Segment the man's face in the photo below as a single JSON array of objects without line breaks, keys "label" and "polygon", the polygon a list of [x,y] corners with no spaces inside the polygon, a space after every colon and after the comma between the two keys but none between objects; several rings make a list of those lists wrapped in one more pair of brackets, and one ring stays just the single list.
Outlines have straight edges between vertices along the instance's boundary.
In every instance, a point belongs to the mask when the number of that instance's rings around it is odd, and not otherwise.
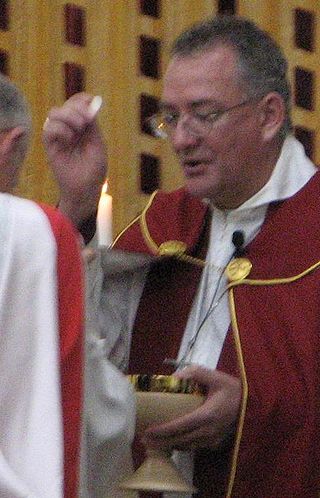
[{"label": "man's face", "polygon": [[223,111],[249,99],[239,80],[236,64],[237,57],[232,48],[225,46],[218,46],[205,52],[184,57],[174,57],[171,61],[165,76],[162,103],[164,110],[180,116],[176,127],[170,135],[172,145],[179,158],[185,177],[185,186],[190,193],[201,198],[209,198],[220,208],[235,208],[259,190],[268,179],[271,173],[269,165],[264,167],[263,161],[262,136],[258,111],[260,102],[251,101],[220,116],[210,127],[209,132],[200,137],[188,131],[188,116],[195,111],[203,114],[212,111]]}]

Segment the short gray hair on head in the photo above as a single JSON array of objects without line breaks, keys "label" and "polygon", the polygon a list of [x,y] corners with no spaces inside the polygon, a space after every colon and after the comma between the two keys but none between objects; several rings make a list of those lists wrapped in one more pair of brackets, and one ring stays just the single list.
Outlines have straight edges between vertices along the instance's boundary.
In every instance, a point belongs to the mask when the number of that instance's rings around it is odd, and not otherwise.
[{"label": "short gray hair on head", "polygon": [[0,131],[20,126],[24,127],[29,134],[31,127],[31,115],[28,104],[22,92],[11,80],[4,75],[0,73]]},{"label": "short gray hair on head", "polygon": [[8,78],[4,74],[0,73],[0,132],[18,127],[18,126],[24,128],[25,132],[21,137],[14,153],[12,160],[19,163],[22,162],[27,151],[28,146],[31,133],[32,121],[30,109],[28,104],[21,90]]},{"label": "short gray hair on head", "polygon": [[239,75],[244,84],[248,97],[259,98],[271,92],[277,92],[283,99],[285,106],[285,121],[279,133],[282,139],[292,130],[291,113],[291,94],[289,82],[287,76],[287,61],[280,48],[268,33],[259,28],[256,24],[249,20],[238,16],[221,15],[193,25],[179,36],[172,45],[171,55],[179,57],[191,56],[197,53],[206,51],[221,45],[227,45],[235,50],[239,58]]}]

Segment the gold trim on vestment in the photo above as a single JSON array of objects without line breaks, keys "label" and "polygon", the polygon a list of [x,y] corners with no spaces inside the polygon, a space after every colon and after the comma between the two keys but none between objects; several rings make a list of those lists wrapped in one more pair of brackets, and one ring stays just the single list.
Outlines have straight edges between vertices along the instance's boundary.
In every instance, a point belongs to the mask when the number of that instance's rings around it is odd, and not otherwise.
[{"label": "gold trim on vestment", "polygon": [[234,287],[239,285],[243,285],[245,284],[253,286],[273,285],[286,284],[296,281],[310,273],[314,270],[320,267],[320,261],[319,261],[313,265],[302,272],[298,274],[291,277],[279,277],[271,279],[253,279],[241,278],[237,280],[233,280],[227,285],[227,289],[229,290]]},{"label": "gold trim on vestment", "polygon": [[147,225],[146,216],[147,212],[153,201],[158,191],[157,190],[151,194],[147,204],[141,213],[128,224],[116,237],[111,246],[113,248],[122,235],[136,222],[140,219],[140,226],[142,235],[147,246],[154,255],[162,257],[174,257],[183,261],[203,267],[206,266],[206,262],[198,258],[190,256],[184,253],[187,251],[187,246],[183,241],[173,240],[164,241],[158,246],[151,236]]},{"label": "gold trim on vestment", "polygon": [[146,214],[154,199],[158,191],[154,191],[150,198],[140,217],[140,225],[142,233],[142,234],[147,245],[152,252],[157,255],[158,253],[158,246],[154,241],[151,236],[147,226],[146,215]]},{"label": "gold trim on vestment", "polygon": [[242,349],[240,333],[237,320],[234,293],[234,288],[239,285],[247,284],[253,286],[272,285],[287,284],[298,280],[320,267],[320,260],[318,262],[300,273],[291,277],[259,280],[249,279],[240,276],[239,280],[233,280],[228,284],[227,288],[229,292],[229,303],[232,329],[237,357],[238,365],[240,372],[240,377],[242,385],[242,397],[235,441],[231,462],[231,468],[229,476],[226,498],[231,498],[236,475],[239,453],[246,413],[249,390],[243,354]]},{"label": "gold trim on vestment", "polygon": [[225,270],[225,274],[229,281],[236,281],[241,280],[248,276],[252,268],[252,263],[246,258],[240,257],[242,258],[235,258],[231,261],[228,264]]},{"label": "gold trim on vestment", "polygon": [[234,297],[233,289],[230,289],[229,296],[229,301],[231,320],[233,335],[236,351],[238,364],[240,371],[240,377],[242,385],[242,395],[239,418],[234,446],[232,455],[230,475],[229,476],[227,492],[226,498],[231,498],[236,474],[238,457],[246,412],[248,396],[248,386],[246,373],[242,350],[240,335],[236,317]]},{"label": "gold trim on vestment", "polygon": [[[157,247],[158,247],[152,240],[150,236],[148,236],[149,232],[147,228],[145,216],[146,212],[149,208],[152,203],[154,198],[158,191],[159,190],[155,190],[151,195],[146,206],[142,212],[142,213],[135,217],[117,236],[112,244],[112,248],[113,247],[119,239],[134,223],[140,219],[140,222],[142,233],[144,237],[145,241],[151,250],[153,252],[157,253]],[[143,232],[146,230],[146,233]]]},{"label": "gold trim on vestment", "polygon": [[187,246],[184,242],[176,240],[171,240],[165,241],[158,246],[153,239],[149,231],[146,219],[147,212],[153,201],[155,196],[158,191],[155,191],[151,196],[148,203],[142,213],[140,219],[140,225],[143,237],[147,245],[152,252],[156,255],[162,257],[174,257],[180,260],[203,267],[206,265],[205,261],[185,254],[187,250]]},{"label": "gold trim on vestment", "polygon": [[126,231],[128,229],[139,219],[141,215],[139,215],[131,221],[116,237],[111,246],[112,249],[116,243],[119,239]]}]

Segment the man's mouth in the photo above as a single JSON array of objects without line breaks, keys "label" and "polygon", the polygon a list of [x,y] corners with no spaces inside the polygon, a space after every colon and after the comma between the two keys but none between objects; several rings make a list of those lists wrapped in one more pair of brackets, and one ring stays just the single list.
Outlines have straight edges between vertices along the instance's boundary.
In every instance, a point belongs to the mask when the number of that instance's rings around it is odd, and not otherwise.
[{"label": "man's mouth", "polygon": [[208,163],[208,161],[202,160],[183,160],[182,164],[185,172],[192,175],[193,174],[200,173],[203,169]]},{"label": "man's mouth", "polygon": [[186,160],[188,161],[184,161],[184,165],[187,167],[191,167],[192,168],[197,166],[202,163],[200,162],[202,161],[196,160]]}]

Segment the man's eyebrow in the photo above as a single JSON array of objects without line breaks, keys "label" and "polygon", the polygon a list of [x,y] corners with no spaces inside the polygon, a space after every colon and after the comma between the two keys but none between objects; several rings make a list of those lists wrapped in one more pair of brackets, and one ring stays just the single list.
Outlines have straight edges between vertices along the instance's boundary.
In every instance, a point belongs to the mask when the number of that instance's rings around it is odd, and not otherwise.
[{"label": "man's eyebrow", "polygon": [[161,102],[161,100],[159,104],[159,109],[160,111],[167,110],[172,110],[176,107],[173,105],[165,102]]},{"label": "man's eyebrow", "polygon": [[[187,103],[186,107],[192,109],[199,107],[203,105],[208,105],[214,107],[212,108],[217,108],[217,110],[221,109],[223,107],[222,104],[212,99],[198,99]],[[176,105],[165,102],[160,102],[159,105],[159,109],[160,111],[167,110],[176,110]]]},{"label": "man's eyebrow", "polygon": [[190,107],[195,108],[193,107],[198,107],[204,105],[208,105],[214,107],[212,108],[217,108],[221,107],[221,103],[218,102],[212,99],[201,99],[191,102]]}]

